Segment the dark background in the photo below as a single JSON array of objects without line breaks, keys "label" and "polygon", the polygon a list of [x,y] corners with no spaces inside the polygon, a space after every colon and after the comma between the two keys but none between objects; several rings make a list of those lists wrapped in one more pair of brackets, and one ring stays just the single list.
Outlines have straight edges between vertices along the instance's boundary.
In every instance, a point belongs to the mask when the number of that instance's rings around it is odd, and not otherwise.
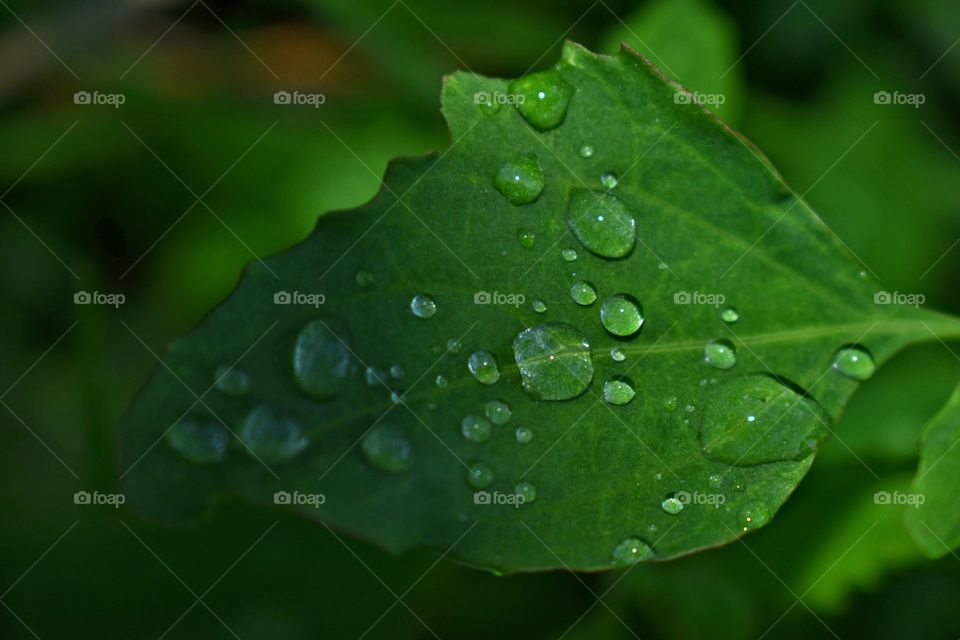
[{"label": "dark background", "polygon": [[[395,558],[282,512],[228,503],[191,531],[162,530],[123,508],[73,504],[75,491],[116,491],[119,464],[116,443],[117,420],[169,340],[190,328],[235,285],[242,265],[303,239],[323,211],[360,205],[374,195],[388,158],[442,148],[448,140],[438,106],[442,74],[461,69],[510,78],[555,63],[564,37],[608,53],[623,38],[697,90],[726,95],[720,115],[755,142],[890,291],[924,294],[930,306],[957,313],[960,224],[960,7],[955,2],[790,0],[645,2],[384,0],[285,0],[278,2],[2,2],[0,8],[0,313],[0,514],[0,638],[480,638],[485,637],[670,638],[956,638],[960,633],[960,557],[925,560],[901,526],[902,508],[873,504],[874,491],[906,489],[916,465],[917,435],[960,377],[959,346],[936,344],[909,350],[861,388],[807,480],[770,525],[735,544],[660,566],[637,566],[625,573],[496,577],[420,551]],[[76,291],[118,292],[127,298],[120,308],[73,305]],[[321,108],[273,104],[279,90],[324,93]],[[75,104],[76,91],[124,95],[123,106]],[[876,105],[876,91],[924,95],[924,105]]]}]

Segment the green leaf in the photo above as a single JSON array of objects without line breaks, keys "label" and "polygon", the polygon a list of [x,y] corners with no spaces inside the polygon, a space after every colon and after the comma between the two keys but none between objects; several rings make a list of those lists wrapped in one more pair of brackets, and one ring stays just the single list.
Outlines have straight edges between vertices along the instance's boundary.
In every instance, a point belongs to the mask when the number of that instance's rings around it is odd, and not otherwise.
[{"label": "green leaf", "polygon": [[960,387],[958,387],[945,405],[926,427],[921,442],[920,465],[911,489],[914,502],[918,506],[907,511],[905,522],[908,529],[925,554],[932,558],[940,558],[960,546],[960,511],[956,508],[960,501],[960,426]]},{"label": "green leaf", "polygon": [[[503,572],[558,568],[601,569],[639,561],[668,559],[733,540],[768,521],[795,488],[858,382],[908,342],[960,334],[959,321],[915,308],[873,304],[878,287],[754,148],[698,106],[673,100],[678,88],[629,50],[607,58],[569,43],[556,67],[515,84],[459,72],[445,80],[442,105],[454,140],[444,153],[390,163],[381,194],[362,208],[325,215],[307,241],[247,269],[235,292],[194,331],[175,341],[123,421],[124,491],[140,513],[169,522],[187,522],[224,497],[237,496],[257,504],[278,502],[394,551],[432,546],[468,563]],[[516,174],[517,190],[502,180],[505,164]],[[497,100],[515,101],[519,90],[527,101],[520,111]],[[226,366],[241,372],[213,385]]]}]

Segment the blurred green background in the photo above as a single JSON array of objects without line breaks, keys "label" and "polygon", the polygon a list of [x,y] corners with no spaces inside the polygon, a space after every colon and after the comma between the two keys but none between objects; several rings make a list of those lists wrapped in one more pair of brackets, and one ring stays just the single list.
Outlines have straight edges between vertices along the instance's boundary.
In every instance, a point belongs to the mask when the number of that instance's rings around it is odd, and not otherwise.
[{"label": "blurred green background", "polygon": [[[75,491],[115,492],[120,471],[115,434],[119,417],[171,338],[189,329],[235,285],[243,264],[304,239],[322,212],[359,205],[374,196],[388,158],[443,148],[448,139],[439,109],[441,76],[458,69],[511,78],[555,63],[564,37],[610,53],[623,40],[694,91],[725,96],[718,114],[756,143],[888,290],[923,294],[933,307],[959,314],[960,215],[960,5],[946,0],[653,1],[505,0],[465,3],[436,0],[282,0],[275,3],[143,1],[34,2],[2,0],[0,14],[0,268],[2,357],[0,361],[0,506],[7,524],[0,529],[0,638],[8,638],[575,638],[955,638],[960,636],[960,557],[925,561],[901,525],[902,507],[874,505],[873,492],[905,490],[917,463],[917,435],[960,377],[960,345],[933,344],[905,352],[861,388],[806,481],[770,525],[735,544],[666,564],[598,575],[549,574],[500,577],[468,569],[426,551],[395,558],[283,512],[227,503],[192,530],[162,530],[123,508],[73,504]],[[120,308],[74,305],[77,291],[116,292],[127,298]],[[323,106],[274,104],[277,90],[325,95]],[[923,105],[875,104],[877,91],[924,95]],[[123,105],[94,104],[121,95]]]}]

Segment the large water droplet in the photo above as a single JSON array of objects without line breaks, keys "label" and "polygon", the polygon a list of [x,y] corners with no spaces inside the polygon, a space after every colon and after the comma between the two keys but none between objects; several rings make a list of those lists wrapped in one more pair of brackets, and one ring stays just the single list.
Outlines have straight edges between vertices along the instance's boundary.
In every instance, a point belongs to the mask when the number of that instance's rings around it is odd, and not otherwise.
[{"label": "large water droplet", "polygon": [[654,555],[651,546],[639,538],[627,538],[619,543],[612,551],[613,564],[616,566],[628,566],[650,558]]},{"label": "large water droplet", "polygon": [[524,119],[537,129],[542,130],[552,129],[562,123],[574,90],[561,76],[556,70],[549,70],[528,75],[511,83],[511,91],[523,97],[523,101],[517,100],[517,107]]},{"label": "large water droplet", "polygon": [[315,399],[322,400],[333,398],[345,388],[348,376],[353,369],[351,355],[345,343],[333,333],[326,323],[318,319],[307,323],[299,333],[295,341],[292,356],[294,378],[301,390]]},{"label": "large water droplet", "polygon": [[306,448],[308,440],[298,423],[289,418],[281,417],[275,410],[263,405],[258,405],[248,413],[239,430],[238,435],[252,455],[267,463],[277,463],[292,459]]},{"label": "large water droplet", "polygon": [[470,465],[467,475],[467,481],[473,488],[482,489],[488,487],[496,480],[495,472],[487,465],[481,462],[476,462]]},{"label": "large water droplet", "polygon": [[591,283],[583,281],[578,281],[571,286],[570,293],[572,299],[578,304],[582,306],[588,306],[594,303],[598,297],[595,288]]},{"label": "large water droplet", "polygon": [[563,400],[576,397],[585,392],[593,378],[593,367],[590,347],[584,335],[574,326],[563,323],[546,323],[521,331],[513,341],[515,359],[521,375],[523,388],[533,398],[539,400]]},{"label": "large water droplet", "polygon": [[424,294],[418,294],[413,297],[410,304],[411,310],[415,316],[425,319],[433,317],[437,311],[437,307],[435,301],[430,297]]},{"label": "large water droplet", "polygon": [[575,236],[586,249],[604,258],[616,259],[628,255],[634,246],[636,229],[635,221],[624,203],[613,195],[582,190],[575,190],[571,195],[568,213],[568,224]]},{"label": "large water droplet", "polygon": [[614,405],[624,405],[632,401],[636,394],[632,381],[627,377],[621,376],[617,376],[605,382],[604,387],[604,397],[607,402]]},{"label": "large water droplet", "polygon": [[709,457],[728,464],[746,466],[782,460],[799,460],[811,455],[827,432],[828,417],[819,405],[773,377],[759,374],[753,374],[735,378],[718,387],[705,410],[699,437],[705,454]]},{"label": "large water droplet", "polygon": [[377,425],[368,431],[361,441],[361,448],[365,457],[370,464],[385,471],[394,472],[400,472],[408,470],[413,466],[414,460],[413,449],[411,443],[399,429],[388,425]]},{"label": "large water droplet", "polygon": [[523,504],[530,503],[535,501],[537,493],[534,485],[529,482],[523,481],[515,485],[514,492],[516,496],[523,498]]},{"label": "large water droplet", "polygon": [[216,387],[219,391],[227,395],[236,396],[240,396],[248,393],[251,387],[251,380],[249,374],[242,370],[230,365],[222,365],[217,367],[214,373],[214,379]]},{"label": "large water droplet", "polygon": [[509,422],[512,415],[509,405],[501,400],[491,400],[485,404],[485,414],[490,421],[497,425],[503,425]]},{"label": "large water droplet", "polygon": [[226,456],[229,439],[229,433],[223,426],[215,422],[185,418],[174,425],[167,433],[165,437],[168,445],[188,461],[195,464],[210,464],[222,461]]},{"label": "large water droplet", "polygon": [[641,305],[631,296],[624,294],[619,294],[607,298],[601,306],[600,313],[601,322],[607,331],[616,336],[625,337],[632,335],[640,329],[644,321]]},{"label": "large water droplet", "polygon": [[481,350],[473,353],[468,360],[468,369],[477,381],[488,385],[496,383],[500,379],[500,374],[495,356],[490,352]]},{"label": "large water droplet", "polygon": [[473,442],[485,442],[492,436],[492,426],[489,421],[481,417],[471,415],[466,417],[462,420],[461,427],[461,432],[464,438]]},{"label": "large water droplet", "polygon": [[532,430],[526,427],[518,427],[515,432],[515,436],[517,441],[522,444],[528,443],[532,440],[533,434]]},{"label": "large water droplet", "polygon": [[732,343],[724,339],[710,341],[705,347],[704,354],[704,359],[706,363],[716,368],[724,370],[729,369],[736,365],[737,361],[736,351]]},{"label": "large water droplet", "polygon": [[832,364],[833,369],[845,376],[855,380],[862,381],[869,379],[874,374],[876,367],[875,362],[872,356],[866,349],[856,346],[850,346],[842,348],[835,353]]},{"label": "large water droplet", "polygon": [[503,164],[493,178],[494,187],[514,205],[521,205],[531,203],[538,198],[544,187],[544,174],[537,157],[532,154],[523,154],[512,159]]}]

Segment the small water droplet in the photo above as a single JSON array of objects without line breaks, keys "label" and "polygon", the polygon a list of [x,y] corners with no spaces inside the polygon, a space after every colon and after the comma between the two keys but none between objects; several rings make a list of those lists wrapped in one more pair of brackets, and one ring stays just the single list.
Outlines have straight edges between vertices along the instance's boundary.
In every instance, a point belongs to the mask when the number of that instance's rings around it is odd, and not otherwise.
[{"label": "small water droplet", "polygon": [[604,399],[609,403],[615,405],[625,405],[632,401],[636,394],[631,378],[621,376],[617,376],[605,382],[604,387]]},{"label": "small water droplet", "polygon": [[627,538],[616,545],[611,554],[614,566],[628,566],[653,557],[653,551],[649,544],[638,538]]},{"label": "small water droplet", "polygon": [[227,395],[236,396],[240,396],[248,393],[251,387],[251,380],[249,374],[242,370],[230,365],[222,365],[217,367],[214,373],[214,379],[216,388],[221,392]]},{"label": "small water droplet", "polygon": [[633,248],[635,242],[636,224],[634,219],[623,202],[611,194],[594,192],[583,190],[577,190],[572,193],[568,213],[568,224],[575,236],[586,249],[601,257],[613,259],[625,257]]},{"label": "small water droplet", "polygon": [[308,440],[298,423],[289,418],[279,416],[273,409],[259,404],[248,413],[239,430],[238,435],[247,448],[249,453],[267,463],[277,463],[292,459],[306,448]]},{"label": "small water droplet", "polygon": [[675,497],[671,497],[664,500],[661,504],[662,509],[669,514],[676,515],[683,511],[684,505],[682,501]]},{"label": "small water droplet", "polygon": [[739,313],[735,308],[731,307],[726,307],[720,312],[720,316],[723,322],[730,324],[736,323],[739,319]]},{"label": "small water droplet", "polygon": [[576,260],[578,255],[575,249],[570,248],[566,248],[561,251],[561,256],[565,262],[572,262]]},{"label": "small water droplet", "polygon": [[547,311],[547,305],[542,299],[536,298],[532,302],[532,307],[535,312],[539,313],[543,313]]},{"label": "small water droplet", "polygon": [[447,387],[449,383],[446,377],[441,374],[436,376],[435,381],[436,386],[442,388]]},{"label": "small water droplet", "polygon": [[535,244],[535,234],[527,229],[522,228],[517,231],[518,240],[521,246],[527,249],[532,249]]},{"label": "small water droplet", "polygon": [[340,393],[346,385],[348,376],[354,369],[349,351],[344,341],[337,337],[322,320],[314,320],[307,323],[299,333],[295,341],[292,356],[293,371],[295,380],[302,391],[317,400],[331,399]]},{"label": "small water droplet", "polygon": [[453,354],[458,354],[462,349],[462,343],[457,339],[452,338],[448,339],[446,345],[447,351]]},{"label": "small water droplet", "polygon": [[485,408],[485,414],[490,421],[497,425],[504,425],[510,421],[512,414],[510,407],[504,402],[500,400],[491,400],[486,403]]},{"label": "small water droplet", "polygon": [[578,281],[571,286],[570,293],[572,299],[578,304],[582,306],[588,306],[594,303],[597,298],[597,294],[595,288],[591,283],[583,281]]},{"label": "small water droplet", "polygon": [[515,485],[514,490],[515,495],[519,497],[523,496],[523,504],[535,502],[537,494],[535,486],[529,482],[523,481]]},{"label": "small water droplet", "polygon": [[473,353],[468,360],[468,369],[477,381],[488,385],[496,383],[501,378],[496,359],[492,353],[482,350]]},{"label": "small water droplet", "polygon": [[873,357],[866,349],[858,346],[848,346],[840,349],[835,353],[832,364],[832,368],[847,377],[859,381],[863,381],[868,379],[874,374],[876,367]]},{"label": "small water droplet", "polygon": [[770,514],[765,508],[751,507],[745,507],[738,512],[738,519],[742,526],[743,531],[759,528],[768,522],[770,518]]},{"label": "small water droplet", "polygon": [[710,341],[705,347],[704,354],[704,359],[707,364],[716,368],[726,370],[731,368],[736,365],[737,361],[736,351],[732,343],[724,339]]},{"label": "small water droplet", "polygon": [[593,366],[589,344],[583,334],[574,326],[563,323],[546,323],[521,331],[513,341],[514,356],[521,375],[523,389],[535,400],[564,400],[576,397],[585,392],[593,378]]},{"label": "small water droplet", "polygon": [[607,298],[601,306],[600,315],[601,321],[606,330],[612,334],[621,337],[625,337],[635,334],[640,328],[644,321],[641,305],[634,297],[624,294],[619,294]]},{"label": "small water droplet", "polygon": [[674,396],[670,396],[664,400],[664,408],[669,412],[673,412],[677,410],[678,404],[678,399]]},{"label": "small water droplet", "polygon": [[390,368],[389,372],[391,376],[396,379],[401,379],[405,377],[405,372],[403,368],[398,364],[393,364]]},{"label": "small water droplet", "polygon": [[464,438],[470,441],[480,443],[489,440],[492,434],[492,426],[489,421],[481,417],[471,415],[466,417],[462,420],[461,427],[461,432]]},{"label": "small water droplet", "polygon": [[475,99],[479,112],[485,116],[490,116],[499,112],[502,107],[502,103],[497,99],[498,95],[494,92],[483,91],[476,94],[478,99]]},{"label": "small water droplet", "polygon": [[397,428],[387,425],[377,425],[368,431],[361,441],[361,448],[365,457],[370,464],[382,470],[392,472],[401,472],[409,470],[413,466],[414,460],[413,447],[405,435]]},{"label": "small water droplet", "polygon": [[684,408],[685,411],[689,413],[693,413],[696,409],[695,405],[693,404],[687,404]]},{"label": "small water droplet", "polygon": [[518,427],[515,432],[515,436],[517,441],[522,444],[528,443],[532,440],[533,434],[532,430],[526,427]]},{"label": "small water droplet", "polygon": [[367,386],[376,387],[387,384],[385,382],[387,375],[386,371],[379,367],[371,366],[365,369],[364,376]]},{"label": "small water droplet", "polygon": [[611,348],[610,354],[612,359],[617,362],[622,362],[626,359],[626,355],[622,348],[618,347]]},{"label": "small water droplet", "polygon": [[595,151],[593,146],[588,144],[584,144],[579,150],[579,155],[583,158],[589,158],[593,156]]},{"label": "small water droplet", "polygon": [[713,474],[708,477],[708,483],[709,487],[714,489],[718,489],[722,487],[722,477],[717,474]]},{"label": "small water droplet", "polygon": [[561,76],[556,70],[548,70],[528,75],[511,83],[511,92],[523,97],[522,101],[518,100],[516,105],[521,114],[528,123],[538,130],[549,130],[561,124],[565,117],[570,100],[575,90]]},{"label": "small water droplet", "polygon": [[225,459],[229,442],[229,432],[221,425],[215,422],[185,418],[173,426],[167,433],[165,437],[169,446],[189,462],[196,464],[210,464],[219,462]]},{"label": "small water droplet", "polygon": [[412,298],[410,305],[411,310],[415,316],[425,319],[433,317],[437,311],[437,306],[434,300],[430,297],[424,294],[418,294]]},{"label": "small water droplet", "polygon": [[496,479],[495,473],[491,467],[481,462],[476,462],[470,465],[467,475],[467,481],[470,486],[478,489],[482,489],[490,486]]},{"label": "small water droplet", "polygon": [[356,273],[355,279],[358,285],[365,288],[370,286],[374,283],[374,278],[372,274],[365,270],[361,270]]},{"label": "small water droplet", "polygon": [[602,174],[600,179],[602,185],[608,189],[612,189],[616,187],[619,181],[617,174],[611,171],[607,171]]}]

